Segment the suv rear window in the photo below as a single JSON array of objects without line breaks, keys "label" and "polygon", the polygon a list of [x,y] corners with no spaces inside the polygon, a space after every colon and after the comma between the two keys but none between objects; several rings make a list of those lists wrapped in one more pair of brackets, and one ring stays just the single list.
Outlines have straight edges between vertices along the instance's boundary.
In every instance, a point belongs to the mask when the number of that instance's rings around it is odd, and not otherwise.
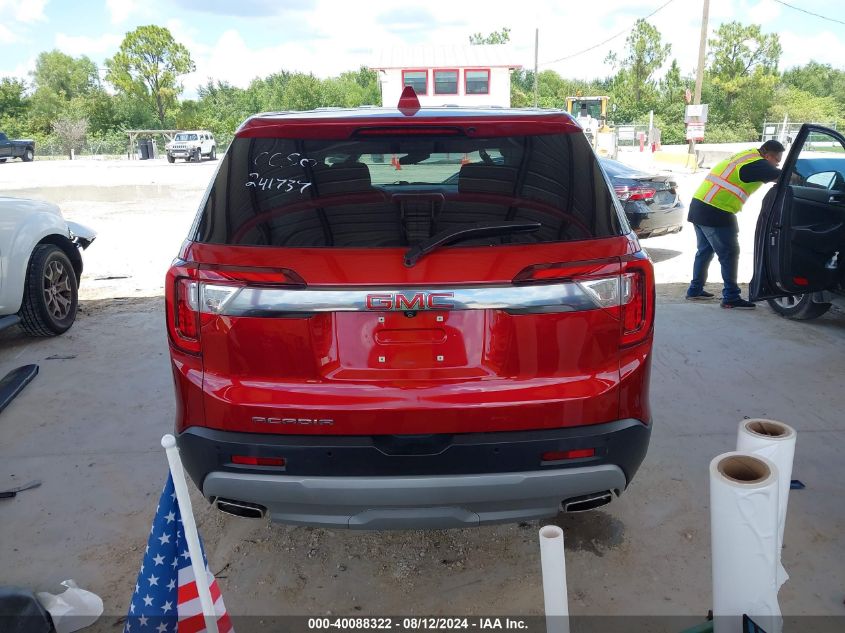
[{"label": "suv rear window", "polygon": [[540,231],[462,241],[459,245],[555,242],[607,237],[622,234],[621,224],[604,176],[582,133],[561,134],[485,138],[409,136],[336,140],[301,140],[270,138],[235,138],[224,158],[199,219],[194,240],[204,243],[286,247],[396,247],[413,245],[437,233],[486,222],[540,222]]}]

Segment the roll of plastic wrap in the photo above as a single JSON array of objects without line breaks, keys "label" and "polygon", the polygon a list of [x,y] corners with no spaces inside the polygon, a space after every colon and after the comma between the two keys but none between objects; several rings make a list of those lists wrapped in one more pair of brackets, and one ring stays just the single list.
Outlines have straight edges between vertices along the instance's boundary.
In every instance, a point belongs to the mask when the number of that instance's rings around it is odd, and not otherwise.
[{"label": "roll of plastic wrap", "polygon": [[748,614],[769,633],[774,633],[780,629],[780,610],[777,600],[778,477],[775,464],[763,456],[732,452],[715,457],[710,464],[710,493],[712,570],[714,629],[715,633],[742,633],[742,614]]},{"label": "roll of plastic wrap", "polygon": [[778,544],[778,587],[782,586],[789,577],[781,562],[784,533],[797,433],[793,428],[786,424],[778,421],[762,419],[748,419],[741,422],[738,429],[737,451],[754,453],[766,457],[776,465],[778,471],[779,489]]}]

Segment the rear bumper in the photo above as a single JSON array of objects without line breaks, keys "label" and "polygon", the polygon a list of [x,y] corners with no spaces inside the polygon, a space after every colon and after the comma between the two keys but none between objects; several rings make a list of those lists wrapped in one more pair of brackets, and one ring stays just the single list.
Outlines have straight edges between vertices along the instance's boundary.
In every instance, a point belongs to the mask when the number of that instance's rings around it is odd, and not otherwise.
[{"label": "rear bumper", "polygon": [[639,238],[652,237],[681,231],[684,224],[686,207],[680,203],[669,209],[663,210],[653,210],[649,205],[636,201],[624,205],[627,217],[632,228]]},{"label": "rear bumper", "polygon": [[[186,469],[208,500],[223,499],[263,506],[274,521],[293,524],[360,529],[406,529],[462,527],[491,523],[537,519],[558,513],[563,500],[600,493],[622,494],[645,456],[651,428],[635,420],[621,420],[604,424],[544,431],[420,436],[357,436],[345,437],[265,435],[226,432],[193,427],[179,435],[178,441]],[[286,458],[286,468],[242,466],[230,463],[232,455]],[[541,462],[542,452],[561,451],[594,447],[596,456],[557,462]]]}]

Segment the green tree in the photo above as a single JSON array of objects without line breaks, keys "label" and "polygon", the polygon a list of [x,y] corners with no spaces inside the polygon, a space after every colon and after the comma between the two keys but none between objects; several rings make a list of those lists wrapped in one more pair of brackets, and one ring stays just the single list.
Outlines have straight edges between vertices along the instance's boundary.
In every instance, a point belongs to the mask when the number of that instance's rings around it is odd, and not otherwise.
[{"label": "green tree", "polygon": [[760,25],[742,25],[739,21],[721,24],[715,33],[715,38],[707,40],[710,51],[710,71],[718,78],[730,79],[752,75],[758,67],[768,74],[776,73],[782,50],[777,33],[763,34]]},{"label": "green tree", "polygon": [[31,73],[36,90],[47,90],[68,99],[78,96],[88,94],[100,88],[99,74],[97,65],[87,56],[82,56],[75,58],[58,50],[40,53],[36,60],[35,70]]},{"label": "green tree", "polygon": [[198,101],[183,101],[176,116],[176,126],[185,129],[208,129],[212,131],[220,147],[228,145],[236,129],[248,116],[265,109],[259,106],[255,93],[234,86],[226,82],[208,80],[206,84],[198,88]]},{"label": "green tree", "polygon": [[29,100],[26,96],[26,83],[22,80],[10,77],[5,77],[0,80],[0,130],[12,137],[28,134],[25,123],[29,107]]},{"label": "green tree", "polygon": [[40,53],[36,60],[35,69],[31,74],[35,90],[31,98],[30,118],[33,129],[46,134],[52,130],[54,122],[61,116],[65,115],[71,101],[78,99],[85,99],[102,92],[97,65],[89,58],[84,55],[76,58],[56,50]]},{"label": "green tree", "polygon": [[0,80],[0,116],[13,118],[18,117],[24,114],[27,108],[28,103],[25,95],[26,91],[26,84],[22,80],[10,77],[5,77]]},{"label": "green tree", "polygon": [[662,44],[662,37],[657,28],[642,19],[638,19],[632,31],[626,39],[624,58],[619,62],[615,53],[610,53],[605,61],[619,68],[617,87],[626,84],[632,90],[635,108],[639,109],[646,91],[653,91],[654,83],[651,78],[655,71],[659,69],[666,60],[671,50],[671,44]]},{"label": "green tree", "polygon": [[[597,81],[589,82],[564,78],[552,70],[539,71],[537,78],[538,88],[538,106],[545,108],[565,108],[566,97],[578,94],[604,94],[607,88]],[[515,70],[511,76],[511,107],[528,107],[533,105],[534,75],[533,71],[527,70]]]},{"label": "green tree", "polygon": [[777,80],[777,68],[782,50],[776,33],[764,34],[759,25],[743,25],[737,21],[720,25],[713,38],[708,40],[710,64],[708,70],[714,85],[721,93],[720,100],[726,116],[734,120],[758,120],[768,108]]},{"label": "green tree", "polygon": [[279,109],[286,110],[308,110],[318,107],[322,104],[323,89],[320,80],[312,74],[295,73],[291,76],[285,87],[282,97]]},{"label": "green tree", "polygon": [[662,137],[662,143],[669,144],[676,144],[685,142],[685,134],[684,113],[686,104],[685,97],[685,90],[694,86],[694,78],[683,76],[677,61],[673,60],[665,75],[658,83],[659,98],[655,105],[655,125],[661,129]]},{"label": "green tree", "polygon": [[195,65],[186,47],[176,41],[168,29],[154,25],[139,27],[125,36],[118,52],[110,59],[106,61],[107,79],[120,92],[145,98],[154,109],[160,125],[164,127],[168,111],[173,108],[184,87],[179,82],[180,77],[195,70]]},{"label": "green tree", "polygon": [[478,32],[469,36],[469,43],[473,45],[493,45],[504,44],[510,41],[510,33],[511,29],[507,27],[503,27],[500,31],[494,31],[485,36],[482,33]]},{"label": "green tree", "polygon": [[284,70],[277,73],[274,73],[264,78],[256,78],[250,84],[247,91],[257,103],[256,111],[270,111],[280,109],[286,87],[291,78],[292,74]]},{"label": "green tree", "polygon": [[381,89],[378,76],[378,72],[362,66],[356,71],[349,71],[341,74],[339,78],[344,81],[351,82],[359,87],[360,91],[356,96],[356,101],[355,106],[360,105],[377,105],[381,103]]},{"label": "green tree", "polygon": [[686,89],[692,85],[691,80],[683,78],[677,60],[673,59],[671,64],[665,75],[659,82],[659,90],[661,101],[664,104],[679,102],[683,102]]},{"label": "green tree", "polygon": [[792,87],[814,96],[821,97],[833,97],[841,104],[845,104],[845,71],[834,68],[829,64],[822,64],[811,60],[807,65],[792,68],[784,72],[782,78],[782,83],[786,86]]},{"label": "green tree", "polygon": [[790,85],[785,85],[778,88],[773,103],[768,112],[767,118],[780,122],[785,116],[794,121],[842,124],[843,117],[841,104],[832,96],[818,96]]}]

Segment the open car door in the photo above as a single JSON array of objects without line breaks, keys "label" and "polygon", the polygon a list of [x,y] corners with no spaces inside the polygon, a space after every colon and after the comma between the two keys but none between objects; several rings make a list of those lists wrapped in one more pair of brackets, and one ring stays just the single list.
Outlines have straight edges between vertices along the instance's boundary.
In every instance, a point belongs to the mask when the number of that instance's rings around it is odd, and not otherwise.
[{"label": "open car door", "polygon": [[754,273],[749,292],[752,301],[842,288],[845,269],[845,137],[833,130],[820,126],[805,124],[801,128],[784,164],[783,172],[776,186],[764,200],[755,235]]}]

